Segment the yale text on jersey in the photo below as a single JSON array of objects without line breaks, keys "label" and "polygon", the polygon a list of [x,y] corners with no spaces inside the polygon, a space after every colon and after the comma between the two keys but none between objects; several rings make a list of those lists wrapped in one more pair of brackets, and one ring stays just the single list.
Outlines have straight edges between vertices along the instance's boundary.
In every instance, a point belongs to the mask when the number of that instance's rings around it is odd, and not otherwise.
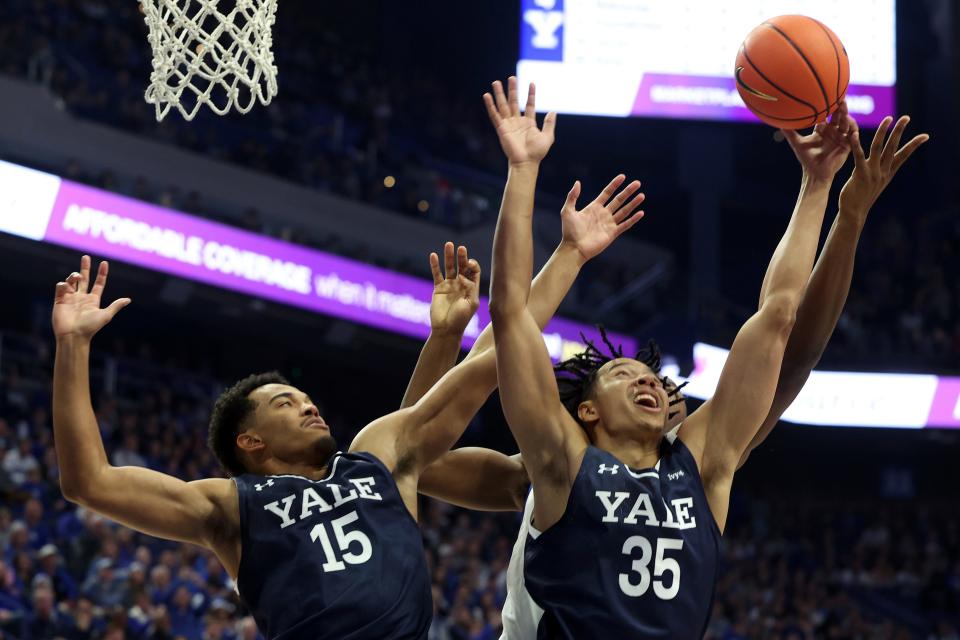
[{"label": "yale text on jersey", "polygon": [[695,528],[697,524],[696,519],[691,513],[693,509],[693,497],[674,498],[668,502],[661,498],[664,508],[663,520],[656,514],[650,494],[644,492],[610,491],[597,490],[595,494],[604,510],[603,523],[621,523],[631,525],[641,525],[682,530]]},{"label": "yale text on jersey", "polygon": [[348,486],[334,483],[318,483],[264,505],[264,510],[275,515],[282,529],[317,514],[329,512],[343,505],[359,500],[367,500],[382,501],[382,496],[374,490],[376,483],[374,477],[350,478]]}]

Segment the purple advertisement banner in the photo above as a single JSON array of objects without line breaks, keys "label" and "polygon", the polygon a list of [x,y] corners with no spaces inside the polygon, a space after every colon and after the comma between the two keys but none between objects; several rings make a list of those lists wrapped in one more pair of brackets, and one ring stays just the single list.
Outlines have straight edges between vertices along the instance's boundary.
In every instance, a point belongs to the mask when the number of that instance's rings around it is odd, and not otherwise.
[{"label": "purple advertisement banner", "polygon": [[932,402],[930,411],[926,425],[950,428],[960,428],[960,377],[939,377],[936,391]]},{"label": "purple advertisement banner", "polygon": [[[631,114],[635,116],[655,116],[685,119],[704,119],[761,122],[745,106],[739,96],[733,77],[696,76],[675,74],[651,74],[644,75],[637,93]],[[847,100],[850,111],[861,126],[877,126],[886,115],[894,115],[895,89],[891,87],[860,85],[850,85],[847,92]]]},{"label": "purple advertisement banner", "polygon": [[[63,180],[44,237],[46,241],[188,279],[421,339],[430,335],[429,307],[433,288],[432,282],[256,234]],[[600,339],[595,328],[559,318],[547,325],[544,338],[554,361],[581,350],[581,331],[590,339]],[[479,310],[465,333],[463,346],[470,347],[489,320],[486,298],[482,298]],[[627,353],[636,352],[636,340],[617,334],[611,338],[622,345]]]}]

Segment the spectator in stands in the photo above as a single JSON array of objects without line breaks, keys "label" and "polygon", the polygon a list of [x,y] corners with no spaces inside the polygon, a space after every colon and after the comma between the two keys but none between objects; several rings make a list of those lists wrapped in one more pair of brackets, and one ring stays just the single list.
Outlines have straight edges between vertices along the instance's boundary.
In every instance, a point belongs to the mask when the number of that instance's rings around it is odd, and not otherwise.
[{"label": "spectator in stands", "polygon": [[4,457],[2,463],[3,469],[10,477],[13,483],[18,486],[23,485],[26,481],[28,472],[39,468],[39,464],[32,452],[32,443],[30,439],[24,436],[20,438],[16,447],[8,451]]},{"label": "spectator in stands", "polygon": [[74,628],[73,621],[67,616],[56,609],[55,602],[55,595],[52,587],[45,581],[37,585],[33,590],[32,609],[23,619],[21,635],[21,640],[44,640],[70,636]]}]

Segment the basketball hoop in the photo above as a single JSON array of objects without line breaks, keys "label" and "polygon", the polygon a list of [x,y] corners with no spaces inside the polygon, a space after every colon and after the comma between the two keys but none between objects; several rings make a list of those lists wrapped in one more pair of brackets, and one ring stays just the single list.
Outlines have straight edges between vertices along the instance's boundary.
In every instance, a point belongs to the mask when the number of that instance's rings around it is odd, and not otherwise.
[{"label": "basketball hoop", "polygon": [[277,93],[277,73],[272,50],[272,27],[275,21],[277,0],[141,0],[140,7],[149,31],[148,37],[153,53],[153,70],[145,97],[147,103],[155,105],[157,121],[161,121],[172,108],[177,108],[187,121],[191,121],[205,104],[218,115],[225,115],[233,108],[242,113],[248,113],[257,102],[267,106]]}]

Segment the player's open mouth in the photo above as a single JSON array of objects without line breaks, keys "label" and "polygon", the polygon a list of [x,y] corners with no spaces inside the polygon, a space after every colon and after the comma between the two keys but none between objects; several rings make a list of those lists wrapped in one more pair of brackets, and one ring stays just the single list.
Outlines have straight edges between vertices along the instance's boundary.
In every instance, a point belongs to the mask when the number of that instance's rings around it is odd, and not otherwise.
[{"label": "player's open mouth", "polygon": [[639,392],[634,397],[634,403],[644,409],[656,412],[660,410],[660,400],[656,395],[646,392]]}]

